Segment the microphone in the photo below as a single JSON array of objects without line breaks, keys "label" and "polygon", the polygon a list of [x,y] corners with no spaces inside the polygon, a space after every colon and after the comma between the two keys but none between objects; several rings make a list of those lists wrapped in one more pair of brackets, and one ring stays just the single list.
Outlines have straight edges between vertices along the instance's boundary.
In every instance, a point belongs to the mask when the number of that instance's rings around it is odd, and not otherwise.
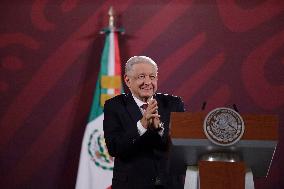
[{"label": "microphone", "polygon": [[203,109],[204,111],[207,103],[205,100],[202,104],[201,110],[203,111]]},{"label": "microphone", "polygon": [[233,109],[237,112],[239,112],[237,107],[236,104],[233,104]]}]

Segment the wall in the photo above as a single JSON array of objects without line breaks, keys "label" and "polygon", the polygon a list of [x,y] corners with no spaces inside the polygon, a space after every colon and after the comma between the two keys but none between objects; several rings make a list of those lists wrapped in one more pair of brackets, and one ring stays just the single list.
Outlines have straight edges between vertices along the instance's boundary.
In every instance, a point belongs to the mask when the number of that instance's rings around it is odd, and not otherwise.
[{"label": "wall", "polygon": [[284,188],[283,176],[284,172],[283,154],[284,136],[284,23],[284,0],[252,0],[248,1],[218,0],[175,1],[161,0],[132,0],[116,1],[66,0],[58,1],[52,0],[36,1],[20,0],[1,0],[0,5],[0,172],[0,188],[74,188],[81,144],[99,68],[99,63],[104,41],[104,35],[99,34],[100,29],[106,26],[108,21],[107,11],[112,4],[117,13],[117,25],[125,27],[126,33],[120,36],[121,59],[123,63],[132,55],[146,55],[151,57],[159,64],[159,91],[182,96],[188,111],[200,111],[203,102],[207,101],[207,110],[221,106],[231,107],[236,104],[240,112],[278,114],[280,119],[279,130],[279,141],[274,159],[268,177],[255,179],[257,189]]}]

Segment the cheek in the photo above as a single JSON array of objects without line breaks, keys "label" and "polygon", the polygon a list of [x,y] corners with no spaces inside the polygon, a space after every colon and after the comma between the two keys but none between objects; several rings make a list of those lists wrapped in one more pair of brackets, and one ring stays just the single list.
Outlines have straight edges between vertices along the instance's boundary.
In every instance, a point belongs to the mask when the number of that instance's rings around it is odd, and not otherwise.
[{"label": "cheek", "polygon": [[153,85],[154,88],[157,88],[157,82],[154,82]]},{"label": "cheek", "polygon": [[138,88],[142,87],[144,84],[143,82],[137,82],[135,86]]}]

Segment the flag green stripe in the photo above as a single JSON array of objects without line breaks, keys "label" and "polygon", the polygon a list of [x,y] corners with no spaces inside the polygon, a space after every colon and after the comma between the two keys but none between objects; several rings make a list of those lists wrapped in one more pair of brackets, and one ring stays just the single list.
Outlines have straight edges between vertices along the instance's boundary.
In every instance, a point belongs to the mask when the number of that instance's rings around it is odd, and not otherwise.
[{"label": "flag green stripe", "polygon": [[107,89],[101,89],[101,79],[102,75],[107,75],[108,73],[107,67],[108,61],[109,45],[110,43],[109,38],[109,34],[107,34],[103,51],[100,66],[100,71],[98,75],[98,79],[96,84],[95,93],[93,100],[89,117],[89,119],[88,121],[90,122],[103,113],[103,107],[100,106],[100,101],[101,93],[106,93],[107,91]]},{"label": "flag green stripe", "polygon": [[101,68],[100,68],[101,70],[100,71],[102,75],[108,75],[108,63],[109,59],[108,61],[110,46],[110,34],[107,34],[105,44],[103,51],[103,52],[101,60]]}]

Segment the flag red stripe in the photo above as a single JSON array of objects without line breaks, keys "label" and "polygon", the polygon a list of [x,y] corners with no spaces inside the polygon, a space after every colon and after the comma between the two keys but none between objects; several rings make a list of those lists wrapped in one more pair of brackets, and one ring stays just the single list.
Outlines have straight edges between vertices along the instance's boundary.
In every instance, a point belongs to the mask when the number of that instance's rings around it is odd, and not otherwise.
[{"label": "flag red stripe", "polygon": [[[115,56],[114,54],[115,58],[115,75],[121,75],[121,67],[120,54],[118,42],[118,34],[116,31],[114,34],[114,46],[115,50],[114,48]],[[121,90],[119,89],[115,89],[115,94],[120,94],[121,92]]]}]

